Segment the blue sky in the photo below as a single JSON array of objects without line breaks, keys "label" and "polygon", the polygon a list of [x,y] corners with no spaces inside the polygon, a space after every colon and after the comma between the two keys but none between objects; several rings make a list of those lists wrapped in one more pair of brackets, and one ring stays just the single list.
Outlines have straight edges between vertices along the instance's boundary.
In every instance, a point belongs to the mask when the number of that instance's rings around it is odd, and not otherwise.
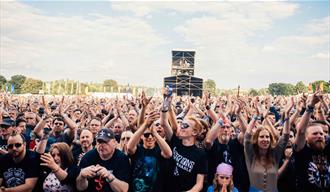
[{"label": "blue sky", "polygon": [[123,84],[131,84],[161,87],[163,77],[170,75],[171,57],[171,49],[191,49],[196,51],[195,76],[215,80],[218,88],[233,88],[240,84],[242,88],[262,88],[273,82],[295,83],[301,80],[306,83],[317,80],[329,80],[330,72],[329,56],[330,32],[329,1],[307,2],[195,2],[137,2],[83,1],[61,2],[15,1],[5,2],[1,1],[0,36],[0,73],[9,79],[11,75],[20,74],[43,80],[70,79],[88,82],[101,82],[106,79],[114,79]]}]

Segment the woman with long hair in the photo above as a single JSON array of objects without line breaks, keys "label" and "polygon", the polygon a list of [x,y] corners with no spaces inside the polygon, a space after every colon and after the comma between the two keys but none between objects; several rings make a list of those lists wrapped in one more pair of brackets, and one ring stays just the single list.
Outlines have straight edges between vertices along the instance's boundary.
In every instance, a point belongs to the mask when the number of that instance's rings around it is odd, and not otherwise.
[{"label": "woman with long hair", "polygon": [[273,192],[277,191],[277,186],[278,172],[280,160],[288,142],[289,138],[290,124],[289,117],[289,113],[293,106],[292,104],[288,106],[285,112],[284,124],[283,133],[280,137],[278,142],[269,127],[265,126],[259,126],[253,135],[252,128],[253,128],[258,117],[254,117],[250,125],[246,131],[244,138],[244,147],[245,159],[249,175],[250,183],[251,184],[250,191],[269,191]]},{"label": "woman with long hair", "polygon": [[41,165],[50,169],[45,171],[48,173],[43,182],[43,190],[46,192],[60,191],[60,192],[64,191],[68,192],[75,191],[75,181],[78,174],[78,170],[76,166],[73,162],[73,156],[71,152],[70,148],[67,144],[62,142],[52,144],[50,149],[50,153],[46,153],[41,155],[41,159],[42,161]]},{"label": "woman with long hair", "polygon": [[232,172],[233,172],[233,168],[231,165],[224,163],[222,163],[217,166],[217,167],[214,179],[213,180],[213,185],[209,186],[207,192],[238,192],[238,191],[234,186]]}]

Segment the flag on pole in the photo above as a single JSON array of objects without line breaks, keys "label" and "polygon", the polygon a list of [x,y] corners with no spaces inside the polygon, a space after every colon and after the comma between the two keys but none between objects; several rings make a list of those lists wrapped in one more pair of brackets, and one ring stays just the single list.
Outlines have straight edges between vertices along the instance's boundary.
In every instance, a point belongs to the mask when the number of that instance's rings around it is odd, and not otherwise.
[{"label": "flag on pole", "polygon": [[15,89],[15,88],[14,84],[11,84],[11,93],[14,93]]},{"label": "flag on pole", "polygon": [[319,90],[323,92],[324,88],[323,82],[320,82],[319,88],[321,89]]}]

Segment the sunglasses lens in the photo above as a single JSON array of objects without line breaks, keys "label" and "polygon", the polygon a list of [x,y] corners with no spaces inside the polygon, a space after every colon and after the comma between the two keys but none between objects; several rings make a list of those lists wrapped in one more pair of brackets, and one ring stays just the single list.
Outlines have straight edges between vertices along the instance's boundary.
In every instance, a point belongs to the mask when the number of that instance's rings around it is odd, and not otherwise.
[{"label": "sunglasses lens", "polygon": [[181,128],[185,129],[189,128],[189,124],[185,123],[182,123],[181,126]]},{"label": "sunglasses lens", "polygon": [[19,148],[23,145],[20,143],[16,143],[14,144],[8,144],[7,147],[9,149],[13,149],[14,145],[16,147],[14,148]]},{"label": "sunglasses lens", "polygon": [[150,133],[144,133],[144,137],[147,138],[151,137],[149,136],[151,135],[152,137],[152,134]]},{"label": "sunglasses lens", "polygon": [[156,123],[156,126],[160,126],[160,123]]}]

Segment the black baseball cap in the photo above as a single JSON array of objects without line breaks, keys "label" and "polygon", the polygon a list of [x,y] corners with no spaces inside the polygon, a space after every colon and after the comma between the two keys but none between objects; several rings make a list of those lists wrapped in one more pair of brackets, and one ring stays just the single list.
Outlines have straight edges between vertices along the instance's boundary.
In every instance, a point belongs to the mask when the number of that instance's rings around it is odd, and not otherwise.
[{"label": "black baseball cap", "polygon": [[110,141],[110,140],[115,138],[114,135],[113,131],[107,128],[103,128],[97,133],[96,138],[97,141],[100,140],[107,142]]},{"label": "black baseball cap", "polygon": [[0,127],[3,128],[7,128],[14,125],[15,122],[11,119],[9,118],[4,118],[0,124]]}]

